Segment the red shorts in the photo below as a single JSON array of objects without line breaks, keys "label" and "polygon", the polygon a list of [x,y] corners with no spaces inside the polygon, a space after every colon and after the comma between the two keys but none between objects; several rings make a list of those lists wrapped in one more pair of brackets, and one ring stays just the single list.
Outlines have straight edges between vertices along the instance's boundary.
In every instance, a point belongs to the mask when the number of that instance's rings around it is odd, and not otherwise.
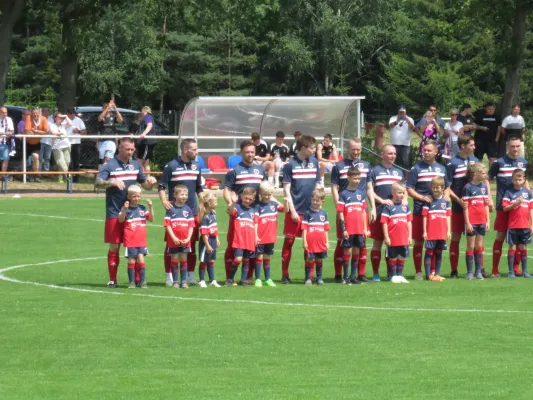
[{"label": "red shorts", "polygon": [[123,240],[123,236],[124,224],[119,222],[117,218],[106,218],[105,223],[104,242],[112,244],[121,244]]},{"label": "red shorts", "polygon": [[415,240],[423,240],[423,216],[419,215],[413,215],[412,226],[412,239]]},{"label": "red shorts", "polygon": [[384,238],[383,229],[383,224],[381,224],[379,220],[380,216],[379,215],[377,220],[370,224],[370,237],[376,241],[383,242]]},{"label": "red shorts", "polygon": [[503,211],[497,211],[496,218],[494,224],[494,230],[500,232],[506,232],[508,229],[508,223],[509,213],[507,213]]},{"label": "red shorts", "polygon": [[228,222],[228,224],[227,239],[228,244],[231,248],[232,241],[233,243],[234,233],[234,222],[235,218],[230,216]]},{"label": "red shorts", "polygon": [[451,229],[452,233],[464,233],[465,231],[465,223],[464,214],[459,212],[456,212],[452,211],[451,220]]},{"label": "red shorts", "polygon": [[283,234],[286,236],[301,237],[302,235],[302,229],[301,224],[303,219],[303,215],[299,213],[299,222],[297,223],[293,222],[291,217],[291,213],[286,213],[285,216],[284,227]]}]

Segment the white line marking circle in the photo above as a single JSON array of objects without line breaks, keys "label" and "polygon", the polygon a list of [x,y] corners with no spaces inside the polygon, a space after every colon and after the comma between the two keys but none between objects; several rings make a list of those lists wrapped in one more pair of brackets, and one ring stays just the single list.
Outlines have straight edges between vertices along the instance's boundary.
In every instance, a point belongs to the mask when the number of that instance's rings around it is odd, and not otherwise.
[{"label": "white line marking circle", "polygon": [[7,267],[0,269],[0,280],[8,282],[72,291],[87,293],[91,293],[122,296],[127,294],[132,296],[162,299],[205,302],[243,304],[295,307],[300,307],[353,310],[388,311],[419,312],[471,313],[517,314],[533,314],[533,311],[525,310],[506,310],[460,309],[434,309],[430,308],[398,307],[384,307],[366,306],[304,303],[290,302],[281,302],[254,300],[220,299],[206,298],[193,298],[178,296],[170,296],[124,292],[120,292],[109,290],[86,289],[29,281],[25,281],[12,278],[5,276],[3,273],[14,270],[29,267],[48,265],[71,262],[82,261],[99,260],[106,259],[106,257],[89,257],[87,258],[68,259],[28,264],[24,264]]}]

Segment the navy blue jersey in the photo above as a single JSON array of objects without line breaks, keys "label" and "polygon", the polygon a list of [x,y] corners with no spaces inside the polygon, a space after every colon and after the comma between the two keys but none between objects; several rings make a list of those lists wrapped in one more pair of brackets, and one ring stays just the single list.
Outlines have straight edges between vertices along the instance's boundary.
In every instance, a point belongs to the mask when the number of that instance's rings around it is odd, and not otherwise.
[{"label": "navy blue jersey", "polygon": [[[462,191],[465,186],[468,182],[467,175],[467,169],[470,164],[479,163],[479,159],[472,155],[470,155],[465,159],[461,158],[458,153],[455,157],[450,160],[446,167],[447,174],[447,178],[451,185],[450,187],[454,194],[461,198]],[[454,201],[452,204],[452,211],[462,213],[464,208],[460,205]]]},{"label": "navy blue jersey", "polygon": [[257,192],[256,199],[259,194],[259,187],[265,176],[264,168],[259,165],[247,165],[243,162],[241,162],[232,170],[231,170],[226,174],[224,186],[239,195],[245,187],[253,187]]},{"label": "navy blue jersey", "polygon": [[[414,190],[419,194],[425,196],[431,196],[432,193],[431,188],[431,183],[432,179],[439,176],[444,178],[446,189],[451,185],[447,177],[445,167],[438,163],[430,165],[422,161],[414,165],[409,172],[406,187]],[[422,207],[427,203],[416,200],[414,200],[413,215],[421,215],[422,211]]]},{"label": "navy blue jersey", "polygon": [[303,214],[311,207],[311,195],[315,188],[317,182],[321,181],[319,166],[318,161],[315,157],[311,157],[303,161],[301,161],[298,157],[294,157],[284,166],[283,183],[290,183],[291,187],[290,192],[295,209],[298,214]]},{"label": "navy blue jersey", "polygon": [[200,229],[200,234],[208,236],[217,236],[218,234],[218,228],[215,211],[211,211],[203,217],[201,222]]},{"label": "navy blue jersey", "polygon": [[122,180],[125,185],[125,189],[121,190],[114,186],[111,186],[106,189],[106,218],[118,218],[121,209],[127,199],[127,190],[129,186],[138,183],[143,183],[147,180],[142,167],[137,160],[130,160],[126,163],[122,163],[116,156],[102,166],[101,170],[96,177],[105,180],[113,179],[114,180]]},{"label": "navy blue jersey", "polygon": [[346,189],[348,185],[347,172],[350,167],[354,167],[358,168],[361,174],[361,179],[359,187],[357,189],[363,193],[366,199],[367,193],[367,181],[371,166],[368,162],[361,160],[352,160],[345,158],[335,164],[332,170],[331,177],[331,184],[335,184],[339,186],[339,193]]},{"label": "navy blue jersey", "polygon": [[513,189],[512,178],[512,174],[515,169],[521,169],[525,172],[528,164],[528,162],[524,159],[519,157],[513,160],[507,154],[502,157],[497,159],[492,165],[489,172],[489,179],[496,179],[497,186],[496,187],[497,192],[496,199],[496,208],[498,211],[502,211],[502,200],[506,191]]},{"label": "navy blue jersey", "polygon": [[[404,180],[402,171],[396,167],[387,168],[381,165],[379,165],[372,168],[369,173],[368,179],[372,184],[375,194],[384,200],[392,199],[392,192],[391,188],[393,183],[398,182],[403,182]],[[376,213],[378,217],[381,214],[384,207],[382,204],[376,204]]]},{"label": "navy blue jersey", "polygon": [[164,168],[159,184],[159,189],[164,190],[168,189],[168,198],[170,202],[174,202],[174,186],[181,184],[186,186],[188,190],[188,199],[186,203],[192,210],[194,215],[198,214],[197,198],[196,194],[197,194],[203,191],[201,183],[201,169],[198,163],[194,161],[187,163],[178,157],[167,164]]}]

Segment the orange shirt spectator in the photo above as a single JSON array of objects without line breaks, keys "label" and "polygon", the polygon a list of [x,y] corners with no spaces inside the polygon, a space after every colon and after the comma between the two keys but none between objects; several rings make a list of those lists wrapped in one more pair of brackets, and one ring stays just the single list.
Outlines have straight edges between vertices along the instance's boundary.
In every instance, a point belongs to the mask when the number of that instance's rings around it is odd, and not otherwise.
[{"label": "orange shirt spectator", "polygon": [[[25,133],[31,135],[31,134],[38,135],[43,135],[48,134],[49,130],[47,119],[43,116],[40,115],[40,111],[38,110],[32,110],[31,115],[27,116],[25,123]],[[34,145],[40,143],[40,138],[28,138],[27,142]]]}]

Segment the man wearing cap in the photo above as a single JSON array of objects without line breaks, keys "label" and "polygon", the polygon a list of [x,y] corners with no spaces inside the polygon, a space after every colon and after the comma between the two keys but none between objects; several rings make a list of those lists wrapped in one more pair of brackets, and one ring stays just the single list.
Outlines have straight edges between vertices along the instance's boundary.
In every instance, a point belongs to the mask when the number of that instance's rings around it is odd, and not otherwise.
[{"label": "man wearing cap", "polygon": [[392,116],[389,121],[390,136],[391,144],[395,147],[397,155],[398,164],[406,169],[410,168],[410,155],[411,133],[414,128],[414,120],[406,115],[406,106],[402,105],[398,108],[398,113],[396,116]]},{"label": "man wearing cap", "polygon": [[[67,134],[71,145],[71,161],[69,169],[73,171],[80,171],[80,152],[81,140],[78,135],[83,135],[87,134],[87,130],[84,123],[82,119],[76,116],[74,108],[67,108],[67,116],[72,121],[72,125],[66,127]],[[74,175],[73,180],[74,182],[78,182],[79,175]]]}]

